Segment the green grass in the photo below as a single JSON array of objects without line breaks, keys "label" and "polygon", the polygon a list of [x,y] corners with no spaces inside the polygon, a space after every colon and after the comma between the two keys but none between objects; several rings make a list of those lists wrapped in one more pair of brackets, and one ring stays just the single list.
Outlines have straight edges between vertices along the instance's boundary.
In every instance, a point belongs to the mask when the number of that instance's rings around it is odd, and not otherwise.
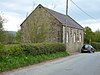
[{"label": "green grass", "polygon": [[44,55],[38,55],[34,56],[30,55],[25,55],[13,56],[9,56],[4,58],[0,58],[0,72],[7,71],[18,68],[30,65],[42,62],[47,60],[56,59],[54,58],[64,57],[70,55],[66,52],[59,52],[55,53],[46,55],[42,54]]}]

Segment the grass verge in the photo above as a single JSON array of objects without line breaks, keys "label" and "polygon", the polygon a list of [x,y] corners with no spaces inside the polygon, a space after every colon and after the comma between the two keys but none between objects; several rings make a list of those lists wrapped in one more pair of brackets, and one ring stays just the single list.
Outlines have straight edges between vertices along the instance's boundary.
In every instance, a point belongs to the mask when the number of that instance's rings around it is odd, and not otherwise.
[{"label": "grass verge", "polygon": [[55,53],[46,55],[42,54],[44,55],[38,55],[34,56],[30,55],[24,55],[14,56],[10,56],[2,58],[0,58],[0,72],[7,71],[18,68],[26,66],[31,65],[45,61],[57,58],[62,57],[64,57],[70,55],[66,52],[59,52]]}]

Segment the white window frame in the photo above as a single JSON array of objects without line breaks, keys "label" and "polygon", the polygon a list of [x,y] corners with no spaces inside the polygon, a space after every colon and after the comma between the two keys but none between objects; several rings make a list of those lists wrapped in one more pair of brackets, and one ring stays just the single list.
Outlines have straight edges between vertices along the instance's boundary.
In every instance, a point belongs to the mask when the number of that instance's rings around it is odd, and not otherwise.
[{"label": "white window frame", "polygon": [[82,42],[82,34],[80,32],[79,37],[79,42]]},{"label": "white window frame", "polygon": [[65,43],[65,26],[63,26],[63,43]]},{"label": "white window frame", "polygon": [[70,42],[69,41],[69,32],[66,32],[66,43]]},{"label": "white window frame", "polygon": [[73,39],[74,44],[76,41],[76,34],[74,32]]}]

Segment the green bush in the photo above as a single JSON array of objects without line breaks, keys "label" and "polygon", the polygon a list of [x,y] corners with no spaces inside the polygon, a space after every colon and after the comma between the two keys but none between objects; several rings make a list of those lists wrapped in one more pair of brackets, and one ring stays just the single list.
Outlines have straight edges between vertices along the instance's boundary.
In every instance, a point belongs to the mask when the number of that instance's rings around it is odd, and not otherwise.
[{"label": "green bush", "polygon": [[37,47],[33,44],[21,44],[21,47],[24,49],[22,50],[29,54],[36,55],[37,55],[38,51],[37,53]]},{"label": "green bush", "polygon": [[0,47],[0,57],[13,56],[11,55],[16,56],[17,55],[21,55],[26,54],[24,55],[30,54],[34,56],[37,55],[46,54],[50,54],[58,52],[62,52],[66,51],[66,46],[64,44],[60,43],[38,43],[36,44],[19,44],[5,45],[5,46],[1,44]]},{"label": "green bush", "polygon": [[18,55],[25,54],[25,52],[23,48],[22,49],[21,45],[4,45],[2,49],[0,49],[0,57],[2,58],[3,57],[14,56]]},{"label": "green bush", "polygon": [[66,46],[64,44],[60,43],[38,43],[36,44],[22,44],[6,45],[0,44],[0,72],[15,69],[13,68],[17,68],[21,67],[26,66],[37,63],[47,60],[56,58],[70,55],[66,52]]},{"label": "green bush", "polygon": [[4,50],[7,55],[19,55],[24,54],[23,48],[19,45],[5,45],[5,46]]},{"label": "green bush", "polygon": [[34,55],[48,54],[50,54],[58,52],[62,52],[66,51],[66,46],[64,44],[60,43],[39,43],[35,44],[22,44],[21,46],[24,50],[25,51],[26,51],[31,54]]},{"label": "green bush", "polygon": [[94,42],[91,43],[91,45],[97,50],[95,51],[100,51],[100,43]]},{"label": "green bush", "polygon": [[0,49],[1,51],[4,47],[4,43],[3,45],[0,41]]},{"label": "green bush", "polygon": [[6,54],[2,51],[4,51],[4,44],[0,43],[0,58],[1,58]]}]

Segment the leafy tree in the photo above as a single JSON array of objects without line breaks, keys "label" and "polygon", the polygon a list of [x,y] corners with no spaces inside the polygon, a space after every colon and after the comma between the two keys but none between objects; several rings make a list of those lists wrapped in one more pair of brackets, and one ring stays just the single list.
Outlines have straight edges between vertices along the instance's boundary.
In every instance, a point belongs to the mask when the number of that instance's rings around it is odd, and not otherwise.
[{"label": "leafy tree", "polygon": [[[27,26],[28,31],[27,35],[29,40],[31,40],[27,42],[37,43],[44,42],[47,37],[48,32],[48,28],[47,24],[48,26],[48,21],[46,19],[45,22],[41,20],[44,20],[40,18],[39,17],[37,21],[37,18],[33,18],[32,22],[30,19],[28,20],[27,21],[28,28]],[[39,21],[39,19],[40,19],[40,20]],[[34,22],[33,23],[33,21],[34,21]],[[40,21],[42,22],[39,22]]]},{"label": "leafy tree", "polygon": [[14,35],[8,31],[5,31],[4,34],[5,37],[4,42],[6,44],[12,44],[16,42],[15,37],[15,35]]},{"label": "leafy tree", "polygon": [[97,30],[95,33],[95,37],[93,38],[95,38],[95,42],[100,42],[100,30]]},{"label": "leafy tree", "polygon": [[16,33],[16,37],[15,37],[17,42],[20,43],[21,41],[21,30],[20,30]]},{"label": "leafy tree", "polygon": [[0,15],[0,42],[3,42],[4,40],[4,36],[3,25],[4,20]]},{"label": "leafy tree", "polygon": [[84,42],[86,43],[90,43],[94,41],[95,41],[94,35],[95,36],[94,32],[92,32],[91,28],[87,27],[85,27],[84,30]]}]

